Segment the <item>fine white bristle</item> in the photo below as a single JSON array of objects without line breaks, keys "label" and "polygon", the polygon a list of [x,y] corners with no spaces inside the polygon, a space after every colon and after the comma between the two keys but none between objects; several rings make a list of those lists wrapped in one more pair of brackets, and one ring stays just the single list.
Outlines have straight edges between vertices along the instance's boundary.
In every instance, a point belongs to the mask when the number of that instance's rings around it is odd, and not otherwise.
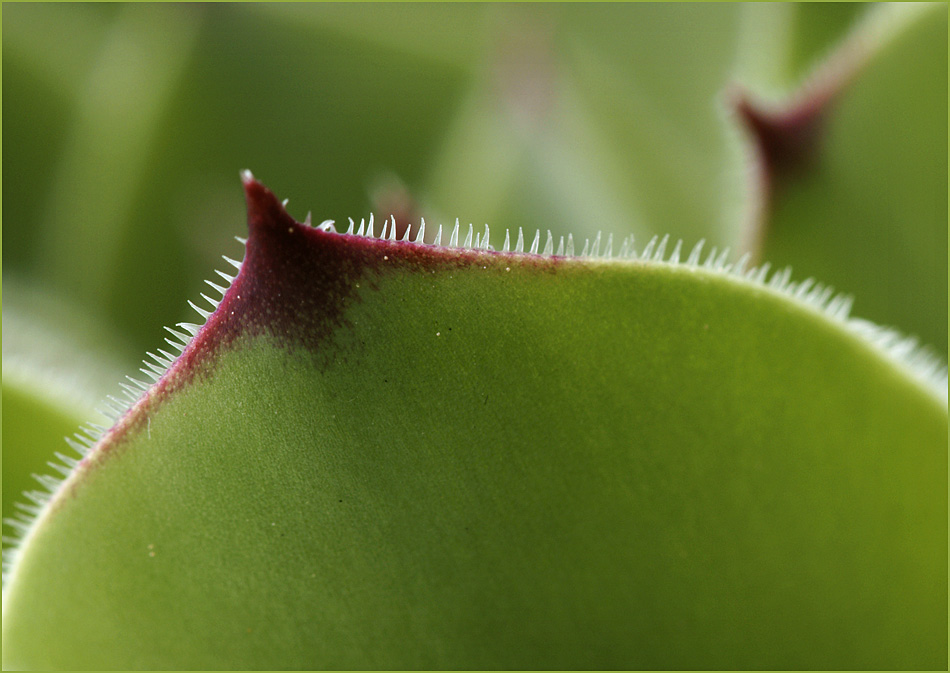
[{"label": "fine white bristle", "polygon": [[229,285],[235,280],[236,276],[231,276],[220,270],[215,270],[215,273],[225,280]]},{"label": "fine white bristle", "polygon": [[748,251],[739,258],[733,267],[732,270],[733,273],[740,276],[744,276],[746,267],[751,259],[751,255]]},{"label": "fine white bristle", "polygon": [[764,284],[769,271],[771,267],[771,263],[766,262],[757,270],[759,271],[753,273],[750,277],[752,281],[758,284]]},{"label": "fine white bristle", "polygon": [[530,249],[530,254],[537,254],[539,246],[540,240],[540,230],[536,230],[535,236],[534,237]]},{"label": "fine white bristle", "polygon": [[176,324],[177,326],[182,328],[193,336],[199,332],[200,326],[193,323],[181,322]]},{"label": "fine white bristle", "polygon": [[691,251],[687,259],[686,264],[689,266],[697,266],[700,258],[701,252],[705,242],[705,239],[701,239],[694,247]]},{"label": "fine white bristle", "polygon": [[54,452],[54,456],[65,465],[71,468],[75,468],[79,463],[79,461],[73,458],[62,453],[57,451],[58,452]]},{"label": "fine white bristle", "polygon": [[124,390],[127,396],[133,401],[137,399],[141,392],[141,391],[121,381],[118,385]]},{"label": "fine white bristle", "polygon": [[198,306],[192,301],[188,299],[188,304],[200,315],[204,318],[206,318],[211,315],[211,312],[203,309]]},{"label": "fine white bristle", "polygon": [[[41,491],[32,490],[28,490],[23,493],[24,497],[40,507],[44,506],[50,501],[50,495]],[[80,462],[75,460],[75,459],[69,459],[74,461],[77,466]],[[62,454],[57,453],[54,455],[61,456]]]},{"label": "fine white bristle", "polygon": [[595,257],[599,256],[600,244],[601,244],[602,232],[598,231],[592,243],[589,252],[586,254],[591,257]]},{"label": "fine white bristle", "polygon": [[[139,371],[149,378],[153,383],[158,381],[161,376],[153,372],[148,369],[143,367],[144,368],[139,368]],[[101,408],[97,408],[98,411],[109,418],[113,421],[117,420],[118,416],[115,411],[109,411],[109,413],[104,412]]]},{"label": "fine white bristle", "polygon": [[[126,375],[126,379],[131,382],[132,385],[139,388],[143,392],[147,392],[149,385],[130,376]],[[88,426],[96,430],[100,429],[95,426],[96,425],[89,423]]]},{"label": "fine white bristle", "polygon": [[175,342],[168,338],[164,338],[165,342],[180,352],[184,352],[184,346]]},{"label": "fine white bristle", "polygon": [[164,374],[164,370],[156,365],[146,360],[142,360],[143,363],[148,371],[150,376],[155,376],[160,377]]},{"label": "fine white bristle", "polygon": [[[640,260],[637,264],[649,263],[665,264],[696,272],[711,273],[754,284],[817,311],[881,351],[945,400],[947,396],[947,366],[937,354],[919,344],[917,339],[866,321],[850,317],[853,296],[835,293],[833,289],[810,278],[792,282],[792,269],[786,268],[772,273],[768,263],[749,269],[750,255],[745,254],[732,264],[729,260],[729,250],[713,247],[703,259],[704,240],[700,240],[691,250],[685,262],[681,262],[684,241],[677,239],[668,257],[669,236],[652,237],[638,255],[632,234],[624,237],[616,257],[613,251],[613,234],[608,234],[601,253],[602,234],[598,232],[592,242],[587,240],[579,257],[590,259],[592,264],[622,260]],[[156,353],[148,352],[140,370],[149,383],[130,376],[118,384],[122,392],[117,396],[108,395],[96,410],[111,422],[119,421],[176,363],[178,355],[158,348]],[[22,494],[29,503],[16,503],[16,515],[3,520],[17,535],[3,539],[16,545],[64,482],[62,477],[38,474],[33,476],[43,488]],[[81,460],[94,451],[108,430],[105,426],[89,422],[63,441]],[[177,328],[165,327],[172,337],[164,339],[174,351],[182,354],[202,326],[192,323],[177,323]],[[555,237],[549,228],[540,255],[577,258],[573,235],[559,236],[555,252]],[[484,233],[475,234],[474,225],[470,223],[461,248],[493,252],[489,242],[490,228],[486,222]],[[56,460],[48,463],[50,469],[67,478],[80,463],[77,459],[56,452]],[[374,238],[374,216],[371,212],[368,223],[362,218],[358,230],[352,217],[345,234]],[[524,254],[526,247],[523,228],[519,226],[513,251],[510,231],[506,230],[502,251]],[[226,282],[223,286],[206,279],[206,284],[224,297],[237,277],[216,269],[216,274]],[[397,233],[396,218],[391,214],[383,223],[380,239],[395,241]],[[460,223],[457,218],[447,247],[459,248]],[[425,246],[425,220],[421,218],[413,243]],[[539,255],[541,230],[537,229],[528,249],[530,254]],[[188,305],[207,321],[214,313],[189,300]],[[333,220],[324,220],[317,229],[337,235]],[[201,292],[201,297],[215,310],[221,302]],[[226,262],[240,272],[243,263],[223,255]],[[442,246],[442,228],[440,224],[432,245]],[[407,227],[400,241],[409,242],[411,227]],[[241,174],[246,183],[254,178],[246,171]],[[304,224],[312,224],[309,212]],[[236,237],[245,246],[248,239]],[[4,567],[9,565],[5,554]]]},{"label": "fine white bristle", "polygon": [[73,439],[69,437],[64,437],[64,439],[69,446],[80,456],[85,456],[87,447],[86,447]]},{"label": "fine white bristle", "polygon": [[457,247],[459,232],[459,222],[457,218],[451,234],[449,242],[448,247],[453,248]]},{"label": "fine white bristle", "polygon": [[652,260],[653,252],[658,240],[658,236],[653,236],[649,241],[645,247],[639,257],[644,260]]},{"label": "fine white bristle", "polygon": [[721,270],[725,269],[725,265],[731,251],[728,247],[722,250],[722,251],[716,259],[714,263],[714,269]]},{"label": "fine white bristle", "polygon": [[47,490],[50,494],[55,493],[59,486],[60,480],[47,475],[37,474],[33,473],[31,477]]},{"label": "fine white bristle", "polygon": [[[53,469],[61,474],[65,477],[69,476],[71,472],[69,468],[53,461],[47,461],[46,464]],[[18,504],[22,508],[27,507],[19,503]],[[34,514],[38,514],[37,510]],[[26,511],[30,511],[28,508]]]},{"label": "fine white bristle", "polygon": [[632,241],[630,236],[626,236],[621,242],[620,248],[617,256],[621,259],[625,259],[629,258]]},{"label": "fine white bristle", "polygon": [[[182,344],[187,344],[190,339],[189,336],[170,327],[165,325],[165,330],[172,334],[174,336],[179,339]],[[181,326],[182,324],[177,325]]]},{"label": "fine white bristle", "polygon": [[[29,524],[16,518],[4,518],[3,523],[17,530],[19,533],[24,534],[29,530]],[[32,475],[38,478],[39,475]],[[55,486],[54,488],[51,490],[55,490]]]},{"label": "fine white bristle", "polygon": [[[29,505],[21,502],[15,502],[14,507],[33,517],[38,516],[41,508],[33,505]],[[68,476],[70,472],[68,468],[53,461],[48,461],[47,464],[56,471],[64,476]]]},{"label": "fine white bristle", "polygon": [[223,296],[226,292],[226,288],[220,286],[209,280],[205,280],[205,283],[217,291]]}]

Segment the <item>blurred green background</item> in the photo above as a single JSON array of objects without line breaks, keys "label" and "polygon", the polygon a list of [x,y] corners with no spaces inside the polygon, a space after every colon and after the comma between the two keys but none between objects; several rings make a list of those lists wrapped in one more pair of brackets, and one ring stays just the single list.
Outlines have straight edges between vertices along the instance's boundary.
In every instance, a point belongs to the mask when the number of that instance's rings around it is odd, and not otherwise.
[{"label": "blurred green background", "polygon": [[[3,57],[4,390],[13,389],[4,417],[4,509],[54,450],[62,450],[62,428],[87,418],[99,398],[115,391],[116,372],[133,373],[145,351],[162,345],[162,325],[198,319],[185,302],[197,298],[224,253],[240,259],[245,210],[237,171],[248,167],[302,218],[312,209],[315,221],[395,213],[414,222],[491,224],[497,248],[505,228],[550,229],[555,235],[636,234],[640,248],[655,233],[739,249],[751,225],[765,231],[760,256],[856,295],[854,314],[912,333],[947,357],[947,6],[892,7],[857,4],[528,4],[6,4],[2,5]],[[765,107],[793,103],[799,84],[836,69],[849,75],[827,118],[816,169],[787,181],[766,205],[756,178],[755,144],[729,104],[738,86]]]}]

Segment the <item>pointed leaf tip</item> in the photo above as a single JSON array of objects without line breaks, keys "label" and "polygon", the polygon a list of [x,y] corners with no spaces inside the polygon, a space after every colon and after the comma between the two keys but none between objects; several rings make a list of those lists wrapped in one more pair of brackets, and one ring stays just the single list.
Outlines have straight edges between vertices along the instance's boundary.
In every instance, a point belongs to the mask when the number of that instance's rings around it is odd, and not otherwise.
[{"label": "pointed leaf tip", "polygon": [[767,178],[773,181],[783,179],[800,174],[813,167],[819,154],[823,128],[829,105],[834,99],[829,95],[816,95],[790,108],[778,110],[771,110],[758,104],[747,94],[743,92],[734,95],[733,106],[741,121],[751,135]]},{"label": "pointed leaf tip", "polygon": [[241,174],[244,188],[248,212],[248,227],[252,235],[256,227],[278,227],[282,226],[288,229],[293,229],[297,224],[288,214],[285,207],[267,187],[253,177],[248,170]]}]

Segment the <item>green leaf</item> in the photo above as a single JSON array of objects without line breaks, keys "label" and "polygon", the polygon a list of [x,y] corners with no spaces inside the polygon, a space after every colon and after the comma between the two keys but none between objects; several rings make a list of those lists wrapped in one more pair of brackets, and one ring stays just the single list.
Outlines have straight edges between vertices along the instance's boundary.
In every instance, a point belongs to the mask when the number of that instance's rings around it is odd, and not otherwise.
[{"label": "green leaf", "polygon": [[93,415],[94,407],[83,408],[79,413],[68,407],[51,402],[47,393],[32,386],[27,378],[14,377],[4,364],[3,381],[3,432],[4,442],[3,465],[3,516],[8,517],[19,511],[15,503],[24,501],[23,493],[37,488],[32,474],[43,474],[50,471],[46,461],[65,449],[63,438],[74,433],[77,427]]},{"label": "green leaf", "polygon": [[809,82],[782,105],[763,108],[758,102],[746,103],[746,115],[758,136],[766,202],[753,249],[775,264],[792,264],[798,274],[820,278],[856,296],[855,311],[881,324],[898,325],[947,357],[947,5],[879,5]]},{"label": "green leaf", "polygon": [[865,3],[748,3],[742,6],[738,50],[738,60],[735,76],[743,86],[769,98],[789,94],[817,69],[821,68],[833,52],[865,18],[873,6]]},{"label": "green leaf", "polygon": [[669,263],[667,248],[631,259],[580,259],[382,240],[296,224],[265,188],[247,177],[250,235],[240,272],[213,313],[165,374],[99,442],[55,493],[28,533],[4,587],[3,666],[58,668],[943,668],[947,657],[947,436],[946,375],[873,326],[846,319],[847,303],[776,273],[768,285],[729,268],[715,251],[704,265]]},{"label": "green leaf", "polygon": [[32,475],[46,473],[55,453],[67,450],[62,438],[74,435],[79,425],[94,419],[98,423],[111,423],[106,417],[96,413],[96,408],[134,360],[120,357],[125,353],[124,345],[100,325],[88,321],[45,293],[30,289],[20,281],[7,278],[3,308],[3,399],[5,406],[3,417],[3,515],[8,518],[18,511],[14,506],[24,492],[39,488]]},{"label": "green leaf", "polygon": [[[784,6],[618,4],[605,6],[471,4],[374,6],[315,4],[108,4],[40,5],[21,3],[5,7],[3,51],[8,130],[5,157],[20,170],[8,172],[5,226],[10,267],[113,325],[141,351],[151,348],[157,315],[184,321],[180,297],[198,292],[196,282],[226,245],[240,209],[229,194],[234,166],[249,163],[266,171],[283,193],[315,193],[325,216],[338,218],[370,208],[388,214],[368,193],[376,174],[392,172],[404,183],[429,221],[439,215],[507,227],[549,226],[557,234],[593,235],[598,227],[647,235],[662,233],[734,245],[746,193],[740,139],[725,119],[719,93],[749,63],[771,62],[761,45],[782,45],[780,74],[794,73],[842,32],[849,10],[820,5]],[[755,23],[748,15],[779,14],[778,20]]]}]

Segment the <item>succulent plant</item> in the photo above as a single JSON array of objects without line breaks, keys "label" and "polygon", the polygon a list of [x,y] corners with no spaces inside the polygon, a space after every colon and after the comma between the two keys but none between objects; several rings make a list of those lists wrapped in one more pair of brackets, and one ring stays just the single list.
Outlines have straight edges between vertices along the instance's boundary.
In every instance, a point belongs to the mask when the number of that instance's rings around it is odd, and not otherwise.
[{"label": "succulent plant", "polygon": [[[340,193],[397,150],[432,160],[426,188],[407,187],[408,161],[369,190],[378,217],[339,218],[333,196],[299,223],[275,194],[245,171],[248,235],[190,304],[201,320],[176,323],[161,350],[150,346],[143,370],[98,407],[108,419],[76,429],[130,349],[104,325],[117,324],[134,345],[163,302],[141,299],[189,292],[180,272],[144,271],[126,287],[117,280],[141,246],[177,237],[167,229],[126,235],[135,189],[120,182],[98,221],[94,199],[79,204],[76,231],[51,229],[39,259],[71,258],[51,271],[16,248],[4,314],[5,520],[13,534],[4,550],[3,663],[8,668],[942,668],[947,664],[946,75],[946,6],[738,6],[592,7],[9,7],[5,49],[15,93],[32,67],[62,75],[62,56],[34,56],[31,34],[84,20],[91,83],[60,166],[80,166],[112,118],[101,94],[145,68],[158,72],[150,92],[129,97],[117,135],[138,141],[105,151],[115,167],[145,166],[143,137],[157,137],[165,163],[182,150],[162,128],[156,105],[210,146],[207,123],[180,100],[239,95],[214,85],[221,54],[240,52],[226,37],[242,37],[240,94],[271,102],[283,85],[252,58],[281,35],[292,55],[303,36],[320,35],[321,85],[359,92],[391,69],[400,87],[465,91],[418,126],[405,123],[405,100],[382,99],[374,133],[340,174],[322,167],[321,193]],[[224,197],[191,196],[181,185],[213,181],[198,169],[175,182],[184,222],[220,216],[219,228],[243,235]],[[84,194],[110,173],[60,169],[42,217],[63,219],[70,194]],[[327,146],[362,129],[342,95],[323,116]],[[222,126],[284,114],[256,103]],[[242,150],[266,153],[265,170],[279,159],[268,137],[255,137]],[[23,486],[37,459],[62,474]],[[84,252],[82,236],[109,243],[89,261]],[[475,44],[488,55],[475,66],[457,51]],[[47,437],[67,433],[75,459]],[[448,208],[461,214],[454,226],[438,224]],[[7,201],[23,213],[28,188]],[[177,248],[158,245],[154,264]],[[112,71],[131,52],[141,60]]]}]

